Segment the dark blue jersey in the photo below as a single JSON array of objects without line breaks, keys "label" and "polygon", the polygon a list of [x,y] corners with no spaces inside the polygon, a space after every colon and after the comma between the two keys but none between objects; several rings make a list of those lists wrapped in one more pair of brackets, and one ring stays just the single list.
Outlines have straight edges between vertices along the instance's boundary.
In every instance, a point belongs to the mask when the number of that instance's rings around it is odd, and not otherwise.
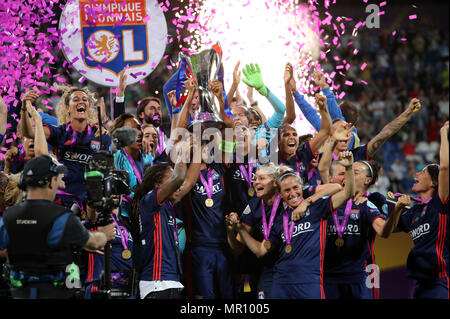
[{"label": "dark blue jersey", "polygon": [[297,172],[302,179],[305,184],[308,179],[308,175],[307,168],[309,165],[311,160],[315,158],[317,155],[311,148],[309,140],[299,146],[297,150],[295,155],[291,157],[288,161],[286,161],[280,158],[279,162],[281,166],[288,166],[295,172]]},{"label": "dark blue jersey", "polygon": [[[257,197],[253,197],[249,202],[248,206],[243,212],[240,218],[240,221],[245,224],[252,227],[252,236],[256,241],[262,242],[264,238],[263,228],[262,223],[262,199]],[[277,253],[273,250],[262,258],[262,264],[267,267],[273,267],[277,258]],[[265,205],[264,209],[266,217],[266,222],[268,226],[269,223],[270,215],[273,207]],[[282,200],[277,209],[276,216],[282,215],[283,207]],[[274,226],[275,225],[277,217],[276,217],[274,222]],[[270,234],[269,236],[269,242],[270,240]],[[273,232],[273,225],[272,230]]]},{"label": "dark blue jersey", "polygon": [[[238,164],[235,163],[231,164],[227,172],[228,197],[230,202],[230,210],[234,211],[240,216],[245,208],[246,208],[251,198],[256,197],[255,191],[252,197],[248,194],[249,188],[249,184],[242,173],[240,167],[241,166],[246,173],[249,174],[249,166],[248,162],[244,162],[246,163]],[[251,178],[251,183],[253,183],[256,170],[259,165],[259,162],[254,163],[250,178]],[[251,186],[253,189],[253,184]]]},{"label": "dark blue jersey", "polygon": [[[375,205],[369,201],[367,201],[359,205],[352,204],[351,211],[346,228],[343,235],[344,245],[341,247],[336,246],[335,242],[338,237],[335,224],[331,215],[328,218],[327,241],[325,254],[324,273],[325,281],[337,283],[357,283],[366,278],[366,263],[371,253],[371,249],[370,245],[375,235],[372,225],[376,218],[383,218],[383,216]],[[342,223],[345,208],[345,204],[337,210],[339,222]]]},{"label": "dark blue jersey", "polygon": [[413,278],[420,280],[436,280],[442,278],[449,279],[449,201],[443,202],[439,197],[438,192],[435,192],[431,199],[425,203],[419,203],[403,213],[399,220],[398,227],[404,231],[409,233],[414,242],[414,246],[408,255],[407,264],[408,275]]},{"label": "dark blue jersey", "polygon": [[131,253],[133,253],[133,239],[129,230],[128,229],[128,224],[122,217],[118,217],[114,216],[117,223],[116,227],[116,231],[115,238],[111,242],[111,272],[127,271],[131,270],[133,265],[133,258],[126,259],[122,257],[122,252],[126,249],[130,250]]},{"label": "dark blue jersey", "polygon": [[274,281],[280,284],[301,284],[314,283],[322,284],[323,280],[323,267],[326,239],[327,217],[331,211],[331,197],[327,197],[317,201],[310,205],[303,218],[295,222],[291,242],[292,252],[286,253],[285,249],[287,245],[283,223],[283,213],[287,213],[290,221],[292,209],[285,210],[277,219],[270,237],[270,241],[278,247],[278,259],[275,265],[274,272]]},{"label": "dark blue jersey", "polygon": [[307,181],[306,181],[308,185],[317,186],[322,184],[322,181],[318,168],[312,168],[308,171],[307,176]]},{"label": "dark blue jersey", "polygon": [[207,183],[208,181],[207,173],[209,168],[211,170],[213,183],[212,197],[213,203],[213,207],[207,207],[205,202],[208,198],[206,189],[199,177],[196,183],[190,192],[190,203],[193,213],[192,236],[192,245],[208,245],[216,246],[222,244],[226,244],[226,233],[224,224],[225,216],[228,212],[228,206],[224,180],[227,168],[224,164],[219,164],[214,163],[206,165],[208,167],[200,171]]},{"label": "dark blue jersey", "polygon": [[[47,140],[49,144],[53,146],[54,151],[60,163],[64,164],[68,170],[64,177],[66,187],[65,191],[77,196],[84,201],[86,197],[86,191],[84,175],[86,165],[89,160],[96,151],[100,150],[100,138],[95,136],[97,130],[94,126],[89,133],[88,129],[82,132],[74,132],[71,128],[67,129],[67,125],[64,124],[56,127],[51,125],[47,126],[50,131],[50,135]],[[109,135],[104,134],[102,140],[103,150],[109,150],[111,142]],[[72,137],[76,138],[72,144]]]},{"label": "dark blue jersey", "polygon": [[142,241],[142,266],[141,281],[160,281],[165,280],[176,281],[180,282],[180,273],[178,263],[178,248],[175,239],[174,230],[175,220],[173,216],[174,213],[169,199],[162,203],[158,199],[158,189],[157,187],[141,199],[139,206],[139,213],[141,229],[140,237]]},{"label": "dark blue jersey", "polygon": [[358,148],[352,148],[350,151],[352,152],[355,163],[357,161],[370,161],[374,158],[370,158],[368,152],[368,144],[365,144],[365,145],[357,147]]}]

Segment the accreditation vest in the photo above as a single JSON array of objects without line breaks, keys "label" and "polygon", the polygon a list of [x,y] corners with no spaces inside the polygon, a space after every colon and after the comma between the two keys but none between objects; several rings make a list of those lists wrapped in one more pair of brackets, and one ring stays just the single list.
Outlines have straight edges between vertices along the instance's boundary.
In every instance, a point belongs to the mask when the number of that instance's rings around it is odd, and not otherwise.
[{"label": "accreditation vest", "polygon": [[19,204],[8,208],[3,215],[4,224],[10,240],[7,250],[8,260],[9,264],[13,270],[39,274],[52,273],[56,271],[64,271],[67,265],[71,264],[73,260],[73,256],[71,247],[59,247],[53,248],[48,246],[47,241],[48,236],[56,219],[63,214],[68,212],[67,208],[47,200],[27,200]]}]

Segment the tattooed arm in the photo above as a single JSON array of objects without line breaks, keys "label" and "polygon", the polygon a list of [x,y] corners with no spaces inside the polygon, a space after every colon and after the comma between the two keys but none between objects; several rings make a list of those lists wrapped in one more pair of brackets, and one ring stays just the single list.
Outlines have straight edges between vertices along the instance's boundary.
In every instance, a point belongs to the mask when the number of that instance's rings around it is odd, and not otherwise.
[{"label": "tattooed arm", "polygon": [[388,139],[399,131],[411,118],[415,114],[420,110],[421,106],[420,101],[415,98],[410,101],[409,108],[391,122],[384,127],[376,136],[369,141],[367,149],[369,158],[372,158],[378,150]]}]

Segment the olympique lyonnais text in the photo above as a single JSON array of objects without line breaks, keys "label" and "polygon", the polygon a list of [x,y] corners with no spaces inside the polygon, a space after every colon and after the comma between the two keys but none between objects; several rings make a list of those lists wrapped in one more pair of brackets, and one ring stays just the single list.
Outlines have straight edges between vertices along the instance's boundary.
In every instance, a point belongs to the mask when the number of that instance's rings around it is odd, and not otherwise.
[{"label": "olympique lyonnais text", "polygon": [[[127,24],[142,24],[143,20],[146,15],[146,0],[136,0],[134,1],[119,1],[112,3],[106,3],[106,1],[100,1],[93,4],[86,1],[80,1],[80,17],[82,26],[86,26],[94,23],[98,26],[119,22],[123,22]],[[125,15],[126,19],[122,20]]]}]

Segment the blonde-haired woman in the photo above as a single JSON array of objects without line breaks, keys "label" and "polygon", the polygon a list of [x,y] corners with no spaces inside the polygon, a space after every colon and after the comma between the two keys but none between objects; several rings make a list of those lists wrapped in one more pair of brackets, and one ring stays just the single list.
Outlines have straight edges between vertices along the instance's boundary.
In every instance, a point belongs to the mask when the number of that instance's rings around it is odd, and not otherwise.
[{"label": "blonde-haired woman", "polygon": [[[101,149],[106,150],[110,149],[111,139],[107,132],[103,129],[102,139],[100,140],[99,130],[96,126],[94,103],[96,102],[91,92],[86,88],[69,87],[71,88],[65,88],[57,107],[57,111],[59,126],[44,125],[44,133],[48,143],[53,147],[54,152],[57,156],[59,162],[65,165],[68,169],[68,173],[65,175],[64,180],[66,187],[64,195],[59,203],[69,208],[75,203],[83,203],[82,206],[85,206],[87,197],[84,174],[87,163],[94,153]],[[22,115],[26,115],[27,109],[38,96],[37,91],[29,91],[25,95],[22,101]],[[34,131],[28,116],[21,116],[21,124],[24,136],[34,137]]]},{"label": "blonde-haired woman", "polygon": [[[241,236],[243,236],[262,243],[270,250],[271,241],[268,241],[273,224],[277,215],[281,214],[283,207],[277,185],[277,179],[279,174],[291,168],[277,166],[272,163],[268,163],[257,168],[253,185],[257,197],[250,199],[249,203],[241,215],[240,220],[237,214],[233,212],[226,216],[227,239],[230,246],[233,251],[238,254],[243,252],[248,239]],[[263,257],[256,255],[261,258],[259,263],[253,265],[259,272],[257,288],[259,298],[271,298],[271,290],[273,274],[273,269],[277,256],[275,252],[271,252]],[[240,221],[243,226],[243,231],[236,234],[235,224]]]}]

